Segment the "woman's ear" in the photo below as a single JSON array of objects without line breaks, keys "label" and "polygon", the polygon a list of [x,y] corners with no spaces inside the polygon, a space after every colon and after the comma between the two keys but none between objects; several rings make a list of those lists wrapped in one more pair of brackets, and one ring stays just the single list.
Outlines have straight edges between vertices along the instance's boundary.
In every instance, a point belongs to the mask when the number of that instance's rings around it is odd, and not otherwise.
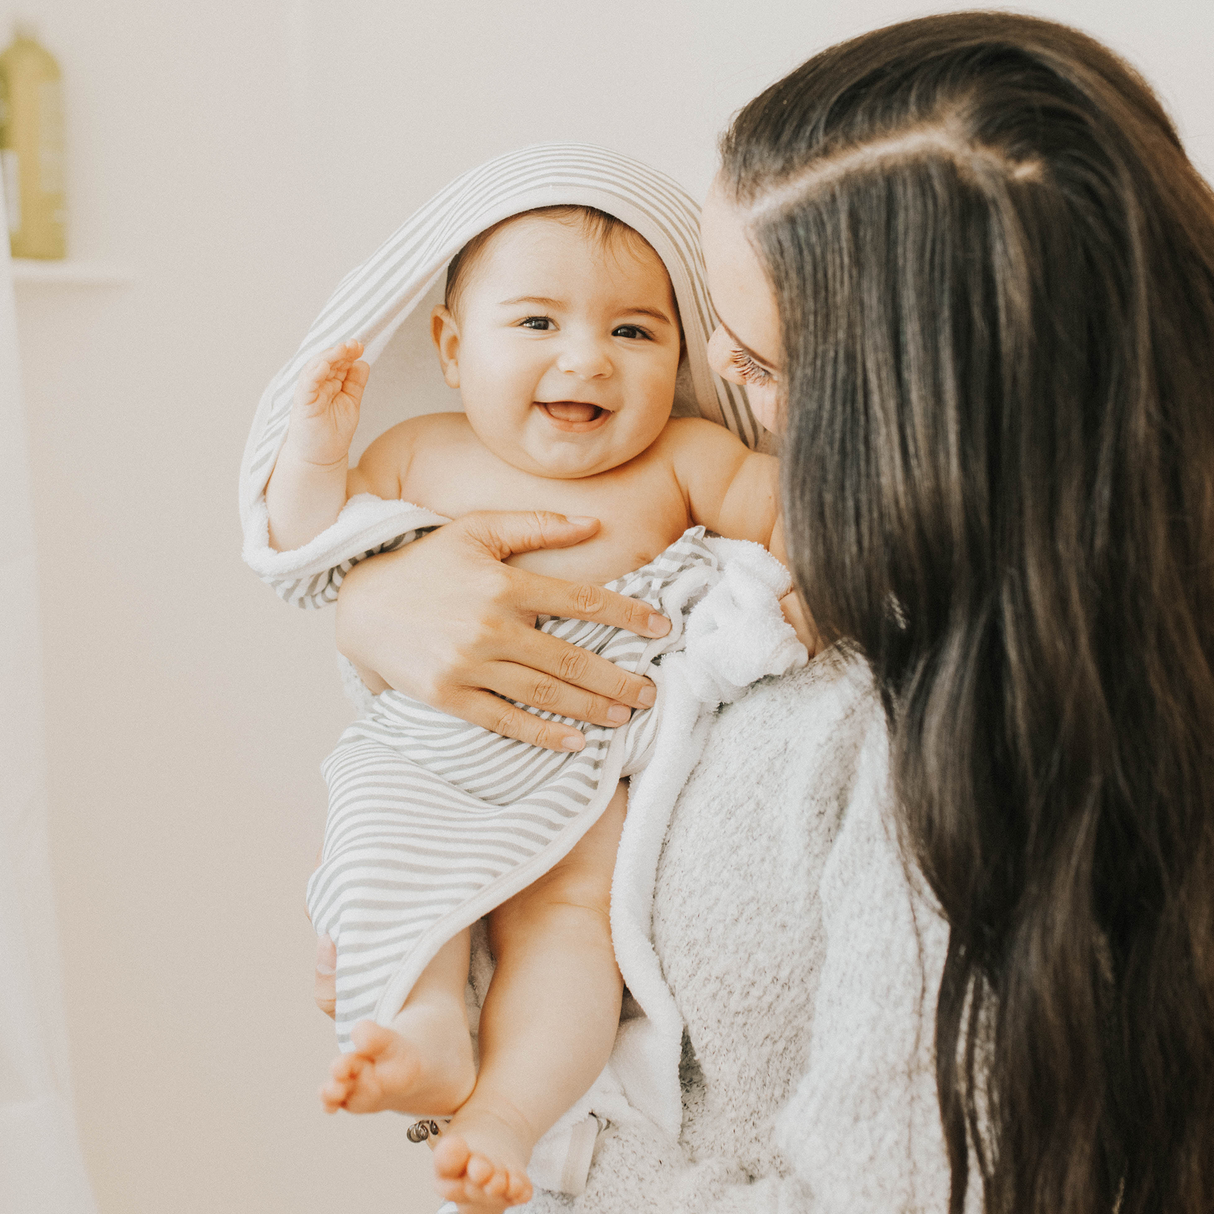
[{"label": "woman's ear", "polygon": [[460,387],[458,363],[459,332],[455,318],[449,309],[443,305],[434,306],[431,316],[431,335],[438,354],[445,382],[451,389]]}]

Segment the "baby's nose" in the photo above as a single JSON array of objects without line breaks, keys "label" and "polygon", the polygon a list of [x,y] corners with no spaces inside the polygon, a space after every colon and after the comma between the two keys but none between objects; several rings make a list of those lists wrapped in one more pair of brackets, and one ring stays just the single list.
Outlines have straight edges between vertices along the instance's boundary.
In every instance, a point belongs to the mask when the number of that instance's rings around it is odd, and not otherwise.
[{"label": "baby's nose", "polygon": [[609,353],[604,344],[592,339],[571,340],[562,350],[557,362],[558,371],[575,374],[584,379],[603,378],[611,375],[613,368]]}]

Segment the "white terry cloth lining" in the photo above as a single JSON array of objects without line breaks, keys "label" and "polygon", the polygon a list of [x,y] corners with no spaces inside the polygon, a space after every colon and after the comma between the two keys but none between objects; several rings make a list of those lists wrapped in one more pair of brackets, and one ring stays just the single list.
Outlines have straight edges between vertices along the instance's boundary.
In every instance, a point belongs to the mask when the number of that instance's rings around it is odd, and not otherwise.
[{"label": "white terry cloth lining", "polygon": [[[270,548],[263,492],[286,434],[294,385],[303,366],[320,351],[348,338],[362,341],[367,361],[407,365],[409,387],[389,404],[390,424],[417,413],[459,410],[458,397],[441,389],[429,402],[411,398],[414,386],[433,376],[438,361],[429,346],[429,302],[441,302],[442,275],[451,258],[475,235],[505,218],[538,207],[567,204],[597,207],[631,225],[654,247],[670,274],[686,338],[686,360],[676,393],[675,414],[691,413],[724,424],[750,446],[759,446],[763,433],[750,411],[742,388],[714,374],[707,363],[707,340],[717,322],[707,292],[698,235],[699,207],[674,179],[625,155],[586,144],[547,144],[507,153],[458,177],[406,221],[369,259],[344,277],[290,361],[275,376],[261,398],[241,462],[240,495],[245,560],[287,600],[309,608],[333,601],[343,576],[356,560],[446,520],[421,506],[365,496],[350,500],[333,526],[302,549],[279,553]],[[364,398],[363,421],[369,421],[367,403],[383,390],[374,373]]]}]

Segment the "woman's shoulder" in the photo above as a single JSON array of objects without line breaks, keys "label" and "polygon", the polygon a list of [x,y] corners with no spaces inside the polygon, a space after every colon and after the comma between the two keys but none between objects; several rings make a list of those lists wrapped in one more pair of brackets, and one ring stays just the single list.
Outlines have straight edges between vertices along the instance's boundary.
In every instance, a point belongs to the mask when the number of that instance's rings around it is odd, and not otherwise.
[{"label": "woman's shoulder", "polygon": [[842,648],[834,645],[792,674],[760,680],[738,702],[721,710],[714,725],[715,736],[727,749],[735,743],[725,740],[732,735],[737,742],[755,746],[770,759],[792,763],[798,768],[854,766],[847,756],[858,757],[859,750],[875,727],[883,724],[883,714],[867,663]]}]

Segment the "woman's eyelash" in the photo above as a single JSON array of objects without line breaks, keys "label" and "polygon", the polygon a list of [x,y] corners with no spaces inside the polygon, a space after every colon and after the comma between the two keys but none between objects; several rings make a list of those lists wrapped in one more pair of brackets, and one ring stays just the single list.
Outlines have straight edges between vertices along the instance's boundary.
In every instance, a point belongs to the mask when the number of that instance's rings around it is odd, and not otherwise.
[{"label": "woman's eyelash", "polygon": [[757,386],[764,386],[774,379],[773,375],[742,349],[734,349],[730,356],[730,361],[733,366],[747,383]]}]

